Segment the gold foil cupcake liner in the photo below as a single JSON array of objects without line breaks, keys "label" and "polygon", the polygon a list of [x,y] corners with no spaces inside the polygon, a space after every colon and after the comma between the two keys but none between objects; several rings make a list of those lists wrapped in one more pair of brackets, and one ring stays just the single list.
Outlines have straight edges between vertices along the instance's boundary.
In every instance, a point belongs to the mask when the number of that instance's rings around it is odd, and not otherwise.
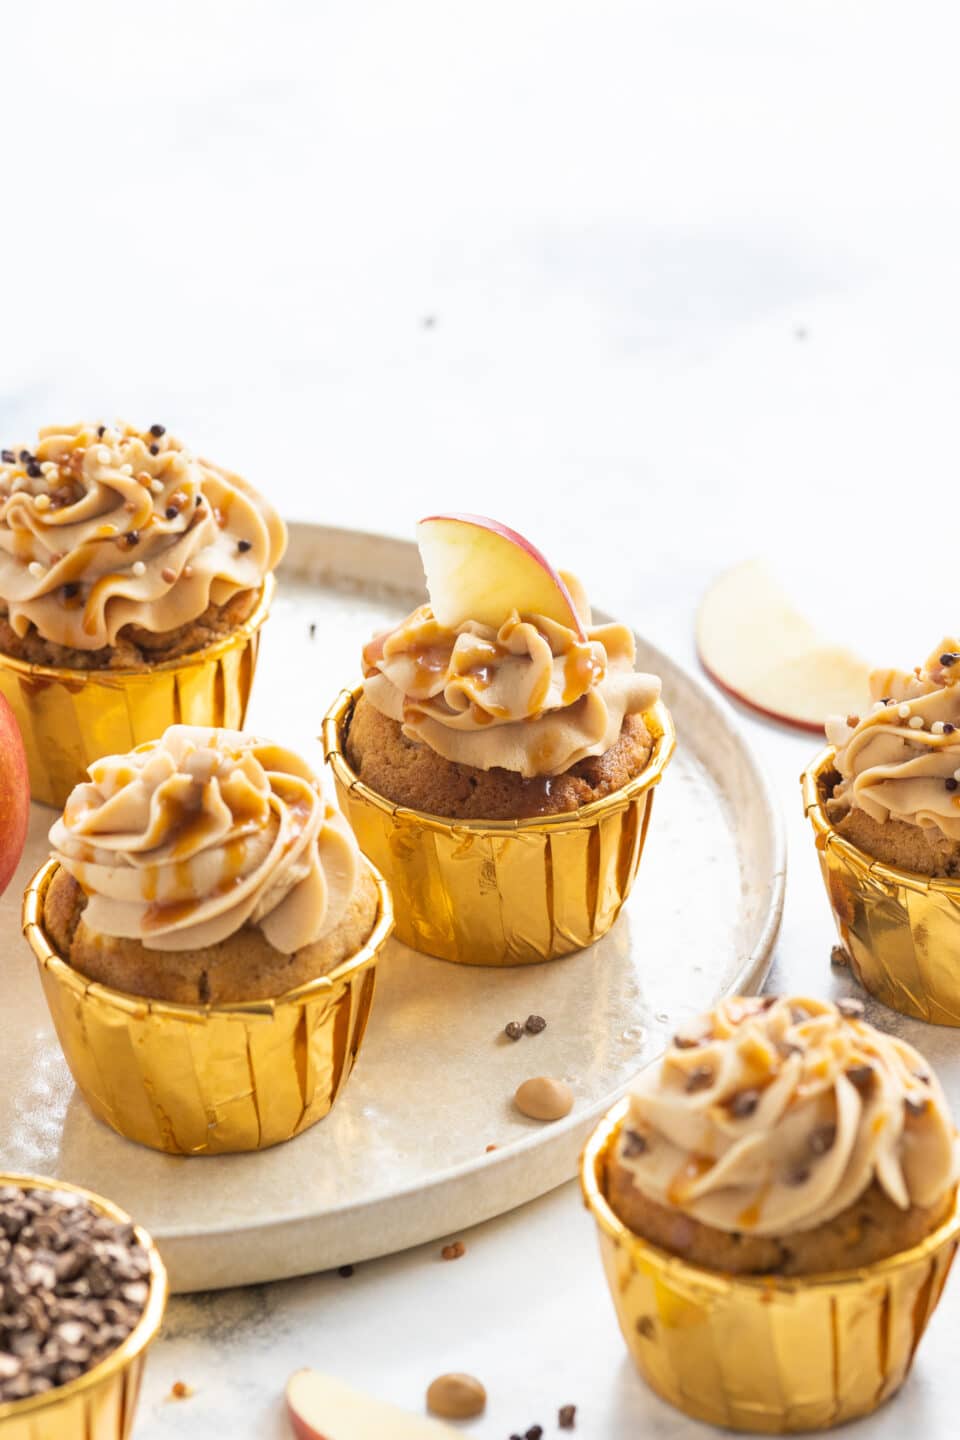
[{"label": "gold foil cupcake liner", "polygon": [[671,715],[660,701],[643,716],[655,742],[645,770],[616,792],[575,812],[534,819],[486,822],[449,820],[394,804],[362,783],[345,758],[345,732],[362,687],[341,693],[322,723],[324,753],[332,768],[340,804],[364,852],[384,874],[394,895],[397,937],[413,949],[457,963],[494,966],[533,963],[554,959],[589,946],[609,930],[629,893],[639,865],[649,825],[653,794],[676,747]]},{"label": "gold foil cupcake liner", "polygon": [[[149,1295],[142,1316],[126,1340],[90,1371],[65,1385],[28,1399],[0,1404],[0,1440],[127,1440],[132,1432],[147,1350],[159,1331],[167,1300],[168,1288],[166,1271],[153,1240],[141,1227],[135,1226],[136,1237],[150,1258]],[[64,1191],[83,1196],[98,1212],[121,1224],[133,1223],[125,1212],[96,1194],[61,1181],[25,1175],[0,1173],[0,1186],[15,1185],[24,1188]]]},{"label": "gold foil cupcake liner", "polygon": [[42,985],[63,1052],[78,1088],[97,1117],[130,1140],[171,1154],[208,1155],[257,1150],[289,1140],[322,1119],[329,1111],[348,1078],[362,1042],[374,993],[377,961],[391,931],[394,917],[388,887],[371,866],[378,891],[378,910],[374,928],[364,947],[329,973],[271,1000],[206,1006],[165,1003],[130,995],[88,980],[56,953],[43,926],[44,898],[59,863],[52,859],[36,873],[25,892],[22,927],[38,961]]},{"label": "gold foil cupcake liner", "polygon": [[919,1244],[891,1258],[860,1269],[806,1277],[731,1276],[692,1265],[655,1247],[625,1227],[604,1199],[606,1163],[627,1113],[628,1101],[621,1101],[602,1121],[589,1140],[581,1158],[581,1182],[585,1201],[597,1224],[603,1264],[624,1339],[640,1374],[657,1394],[692,1418],[737,1430],[778,1433],[826,1428],[870,1413],[896,1392],[908,1374],[916,1347],[939,1300],[960,1238],[960,1216],[955,1205],[950,1219]]},{"label": "gold foil cupcake liner", "polygon": [[899,1013],[930,1022],[960,1027],[960,880],[930,878],[886,864],[858,849],[840,835],[827,819],[822,786],[835,765],[835,749],[829,748],[820,754],[801,778],[805,813],[813,826],[821,870],[840,938],[849,956],[853,973],[868,992]]},{"label": "gold foil cupcake liner", "polygon": [[85,779],[88,765],[105,755],[125,753],[144,742],[159,738],[170,725],[180,723],[242,729],[253,680],[259,645],[259,630],[268,616],[275,587],[273,576],[266,577],[254,614],[227,636],[204,649],[140,670],[87,671],[31,664],[0,654],[0,693],[8,700],[24,737],[32,799],[61,809],[73,787]]}]

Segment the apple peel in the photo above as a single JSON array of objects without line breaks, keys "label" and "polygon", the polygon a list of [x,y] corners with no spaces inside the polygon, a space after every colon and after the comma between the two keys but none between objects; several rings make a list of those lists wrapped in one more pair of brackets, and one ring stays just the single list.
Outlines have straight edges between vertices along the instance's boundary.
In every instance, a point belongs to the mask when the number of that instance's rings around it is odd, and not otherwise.
[{"label": "apple peel", "polygon": [[22,738],[15,716],[4,696],[0,694],[0,896],[5,891],[20,861],[26,841],[30,810],[30,791],[27,761]]},{"label": "apple peel", "polygon": [[410,1413],[356,1391],[339,1380],[306,1367],[295,1372],[286,1383],[286,1399],[289,1417],[296,1440],[387,1440],[454,1440],[459,1432],[440,1422]]},{"label": "apple peel", "polygon": [[724,573],[710,586],[700,605],[696,623],[696,642],[700,662],[711,679],[731,697],[770,718],[803,730],[822,734],[826,718],[833,714],[861,714],[869,702],[869,665],[847,648],[827,642],[796,609],[762,560],[750,560]]}]

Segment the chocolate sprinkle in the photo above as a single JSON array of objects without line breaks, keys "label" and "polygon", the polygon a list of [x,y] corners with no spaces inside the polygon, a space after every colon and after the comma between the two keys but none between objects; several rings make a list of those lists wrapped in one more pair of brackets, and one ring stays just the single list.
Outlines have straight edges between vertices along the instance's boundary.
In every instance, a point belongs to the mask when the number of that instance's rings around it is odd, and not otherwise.
[{"label": "chocolate sprinkle", "polygon": [[956,663],[960,657],[960,653],[956,652],[945,652],[939,656],[941,666],[949,667]]},{"label": "chocolate sprinkle", "polygon": [[154,424],[150,426],[149,433],[158,439],[166,433],[166,427],[158,424]]},{"label": "chocolate sprinkle", "polygon": [[98,427],[97,432],[98,438],[102,439],[105,433],[106,428],[105,424]]},{"label": "chocolate sprinkle", "polygon": [[542,1440],[543,1432],[543,1427],[538,1424],[529,1427],[525,1433],[524,1440]]},{"label": "chocolate sprinkle", "polygon": [[80,591],[80,585],[76,582],[66,582],[62,588],[64,599],[71,599],[76,597]]},{"label": "chocolate sprinkle", "polygon": [[26,472],[29,478],[43,478],[43,472],[40,465],[33,459],[26,464]]},{"label": "chocolate sprinkle", "polygon": [[950,722],[944,722],[943,729],[943,734],[953,734],[957,726]]},{"label": "chocolate sprinkle", "polygon": [[572,1429],[575,1427],[576,1405],[563,1405],[558,1412],[558,1429]]},{"label": "chocolate sprinkle", "polygon": [[850,966],[850,957],[842,944],[837,944],[832,947],[830,956],[831,964],[837,968],[845,968]]},{"label": "chocolate sprinkle", "polygon": [[528,1033],[532,1035],[539,1034],[546,1028],[547,1022],[542,1016],[536,1014],[532,1014],[527,1017],[525,1024],[525,1028]]},{"label": "chocolate sprinkle", "polygon": [[953,777],[949,777],[944,782],[946,790],[951,792],[956,790],[958,787],[958,783],[957,779]]},{"label": "chocolate sprinkle", "polygon": [[153,442],[149,447],[149,453],[155,456],[159,454],[159,446]]},{"label": "chocolate sprinkle", "polygon": [[686,1093],[693,1093],[708,1088],[714,1081],[714,1071],[708,1066],[697,1066],[687,1074],[685,1086]]},{"label": "chocolate sprinkle", "polygon": [[673,1036],[672,1044],[675,1048],[683,1050],[687,1049],[698,1048],[702,1042],[697,1038],[677,1034]]},{"label": "chocolate sprinkle", "polygon": [[504,1034],[513,1041],[517,1041],[522,1038],[524,1031],[524,1027],[519,1021],[511,1021],[504,1027]]},{"label": "chocolate sprinkle", "polygon": [[252,548],[252,542],[245,539],[238,540],[237,548],[240,553],[245,553]]},{"label": "chocolate sprinkle", "polygon": [[758,1106],[760,1098],[760,1092],[755,1089],[747,1089],[734,1094],[728,1103],[730,1114],[737,1119],[743,1119],[748,1118],[754,1114]]},{"label": "chocolate sprinkle", "polygon": [[174,520],[179,514],[178,506],[170,505],[165,508],[165,518],[168,520]]},{"label": "chocolate sprinkle", "polygon": [[10,464],[15,463],[16,459],[14,452],[6,449],[0,451],[0,459],[3,463]]},{"label": "chocolate sprinkle", "polygon": [[649,1151],[649,1144],[646,1138],[635,1130],[629,1129],[624,1132],[622,1153],[625,1159],[635,1158]]},{"label": "chocolate sprinkle", "polygon": [[351,1264],[345,1264],[338,1267],[338,1275],[343,1278],[349,1278],[353,1276],[354,1272],[354,1266]]}]

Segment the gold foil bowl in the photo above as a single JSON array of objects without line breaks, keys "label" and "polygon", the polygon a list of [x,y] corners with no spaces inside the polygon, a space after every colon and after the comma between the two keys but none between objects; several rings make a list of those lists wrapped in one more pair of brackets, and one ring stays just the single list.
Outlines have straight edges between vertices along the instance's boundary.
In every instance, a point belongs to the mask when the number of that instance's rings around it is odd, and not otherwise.
[{"label": "gold foil bowl", "polygon": [[23,930],[37,958],[42,985],[63,1052],[77,1086],[97,1117],[130,1140],[171,1154],[208,1155],[263,1149],[293,1138],[327,1115],[346,1081],[361,1046],[374,993],[376,963],[392,929],[393,915],[388,887],[375,871],[379,905],[373,931],[362,949],[327,974],[271,1000],[206,1006],[174,1004],[133,996],[87,980],[54,951],[43,925],[44,898],[59,863],[51,859],[35,874],[24,895]]},{"label": "gold foil bowl", "polygon": [[[149,1295],[141,1318],[126,1340],[93,1368],[75,1380],[34,1397],[0,1404],[0,1440],[126,1440],[132,1432],[147,1349],[159,1331],[166,1305],[168,1289],[166,1272],[152,1238],[141,1227],[135,1226],[136,1237],[150,1258]],[[129,1216],[110,1202],[89,1191],[60,1181],[32,1176],[0,1173],[0,1187],[13,1184],[22,1188],[64,1191],[83,1196],[98,1212],[121,1224],[131,1223]]]},{"label": "gold foil bowl", "polygon": [[229,635],[204,649],[144,669],[132,670],[88,671],[31,664],[0,653],[0,693],[9,701],[24,739],[32,799],[61,809],[74,786],[86,778],[87,766],[104,755],[125,753],[144,742],[159,738],[170,725],[181,723],[242,729],[258,655],[260,629],[268,615],[275,588],[273,576],[266,577],[255,612]]},{"label": "gold foil bowl", "polygon": [[801,778],[805,812],[813,827],[822,874],[842,944],[850,957],[852,971],[865,989],[889,1007],[909,1016],[934,1023],[960,1026],[960,881],[928,877],[883,863],[855,847],[838,833],[825,815],[823,783],[834,768],[835,749],[822,751]]},{"label": "gold foil bowl", "polygon": [[603,1264],[625,1342],[641,1375],[656,1393],[689,1416],[718,1426],[745,1431],[780,1433],[826,1428],[870,1413],[896,1392],[908,1374],[915,1350],[940,1297],[960,1238],[960,1222],[956,1202],[950,1219],[917,1246],[863,1269],[793,1278],[774,1276],[732,1276],[693,1265],[652,1245],[625,1227],[605,1199],[606,1161],[618,1137],[629,1103],[626,1099],[610,1111],[591,1136],[581,1158],[581,1182],[585,1200],[597,1223]]},{"label": "gold foil bowl", "polygon": [[670,713],[660,701],[643,716],[655,742],[647,768],[618,791],[577,811],[533,819],[494,821],[453,821],[397,805],[363,784],[345,758],[345,739],[349,720],[363,687],[341,693],[323,721],[323,751],[332,768],[340,804],[364,852],[385,875],[395,898],[397,937],[415,950],[458,963],[494,966],[541,962],[583,949],[608,932],[629,893],[640,862],[649,823],[653,795],[676,745]]}]

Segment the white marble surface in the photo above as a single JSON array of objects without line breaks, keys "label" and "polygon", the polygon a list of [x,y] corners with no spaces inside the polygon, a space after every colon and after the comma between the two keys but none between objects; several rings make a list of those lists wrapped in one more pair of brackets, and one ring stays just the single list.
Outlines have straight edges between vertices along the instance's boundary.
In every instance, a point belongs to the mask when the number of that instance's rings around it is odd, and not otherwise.
[{"label": "white marble surface", "polygon": [[[686,659],[695,598],[714,570],[755,550],[771,551],[841,627],[869,626],[899,659],[920,658],[950,623],[949,509],[938,500],[956,476],[960,214],[953,174],[960,120],[954,4],[879,0],[620,0],[341,0],[169,0],[163,5],[114,0],[35,0],[3,9],[3,346],[0,352],[0,431],[13,440],[49,418],[112,411],[167,424],[272,489],[290,514],[408,534],[412,519],[437,506],[499,512],[581,573],[598,599]],[[445,1265],[433,1247],[338,1275],[176,1303],[151,1365],[138,1437],[282,1437],[281,1386],[291,1368],[312,1363],[413,1408],[436,1372],[465,1367],[488,1383],[491,1409],[469,1434],[499,1440],[577,1402],[583,1440],[703,1435],[646,1394],[624,1359],[587,1223],[572,1186],[466,1236],[467,1256]],[[792,869],[774,984],[828,989],[829,918],[799,816],[796,777],[810,745],[746,720],[774,772],[792,826]],[[958,1282],[934,1323],[906,1392],[861,1432],[888,1440],[910,1429],[936,1440],[955,1433],[954,1339],[960,1319]],[[949,1067],[960,1037],[932,1032],[922,1040]],[[888,577],[863,617],[864,575]],[[163,1401],[176,1378],[198,1387],[190,1401]]]}]

